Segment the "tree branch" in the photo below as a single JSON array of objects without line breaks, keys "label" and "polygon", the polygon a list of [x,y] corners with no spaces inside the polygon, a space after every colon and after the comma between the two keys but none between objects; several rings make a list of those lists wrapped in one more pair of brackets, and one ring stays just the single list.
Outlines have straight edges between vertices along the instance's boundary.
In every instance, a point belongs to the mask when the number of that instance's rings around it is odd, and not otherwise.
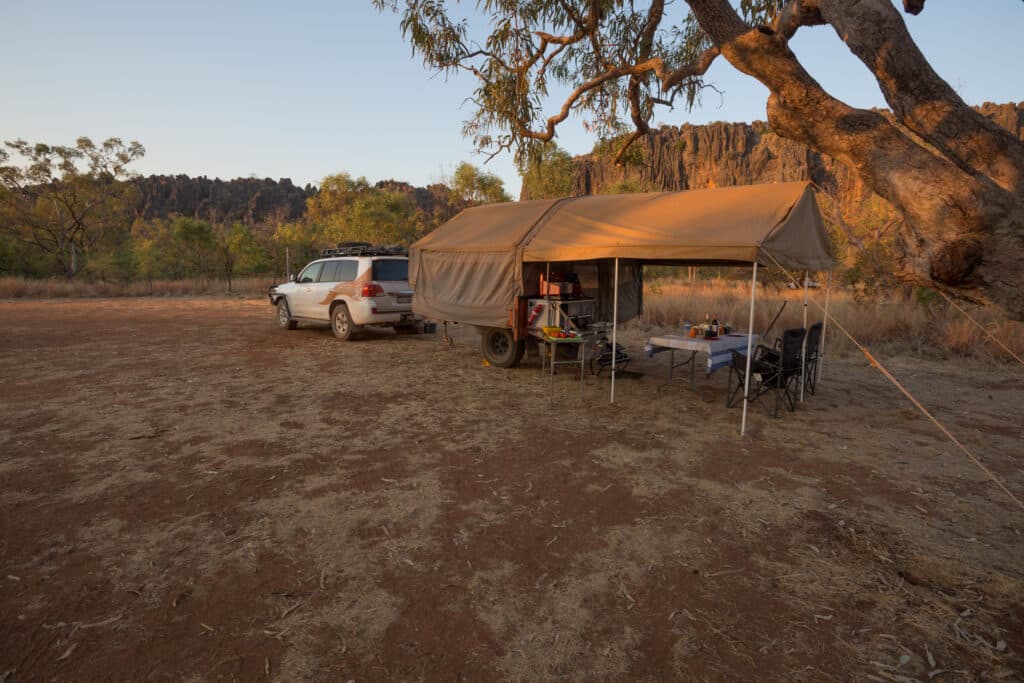
[{"label": "tree branch", "polygon": [[803,26],[813,26],[825,23],[821,15],[818,0],[792,0],[777,15],[771,27],[774,32],[788,40],[793,37],[798,29]]},{"label": "tree branch", "polygon": [[[904,21],[890,0],[862,0],[854,7],[842,0],[820,0],[821,15],[876,78],[888,104],[901,123],[970,173],[981,173],[1012,193],[1024,194],[1024,144],[1007,131],[967,105],[959,96],[932,68],[911,37]],[[924,3],[906,2],[919,12]]]},{"label": "tree branch", "polygon": [[717,45],[713,45],[700,54],[693,63],[684,65],[666,73],[663,62],[655,72],[661,82],[661,88],[664,93],[679,85],[683,80],[704,75],[721,52]]}]

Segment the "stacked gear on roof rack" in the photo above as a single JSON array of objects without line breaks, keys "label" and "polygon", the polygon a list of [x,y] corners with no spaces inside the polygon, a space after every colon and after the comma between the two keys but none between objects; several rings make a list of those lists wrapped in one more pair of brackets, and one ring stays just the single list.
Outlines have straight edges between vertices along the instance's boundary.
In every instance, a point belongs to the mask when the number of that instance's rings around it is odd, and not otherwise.
[{"label": "stacked gear on roof rack", "polygon": [[322,258],[348,256],[407,256],[407,247],[399,245],[376,246],[369,243],[361,242],[344,242],[333,248],[329,248],[322,250]]}]

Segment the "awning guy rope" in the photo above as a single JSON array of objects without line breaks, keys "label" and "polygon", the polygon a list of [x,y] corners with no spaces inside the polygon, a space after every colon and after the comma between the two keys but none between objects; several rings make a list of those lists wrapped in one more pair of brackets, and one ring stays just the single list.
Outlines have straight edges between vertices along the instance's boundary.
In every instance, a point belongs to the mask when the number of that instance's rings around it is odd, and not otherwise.
[{"label": "awning guy rope", "polygon": [[[870,352],[867,348],[856,339],[829,313],[811,297],[810,301],[863,353],[870,363],[904,395],[910,400],[917,409],[924,415],[980,469],[1019,507],[1024,511],[1024,503],[976,457],[905,388]],[[796,280],[786,269],[781,266],[769,252],[762,250],[773,262],[794,284],[798,284]]]},{"label": "awning guy rope", "polygon": [[1014,352],[988,330],[967,313],[965,310],[955,303],[951,297],[941,290],[937,290],[945,299],[965,317],[977,327],[997,345],[999,346],[1022,365],[1024,365],[1024,360]]}]

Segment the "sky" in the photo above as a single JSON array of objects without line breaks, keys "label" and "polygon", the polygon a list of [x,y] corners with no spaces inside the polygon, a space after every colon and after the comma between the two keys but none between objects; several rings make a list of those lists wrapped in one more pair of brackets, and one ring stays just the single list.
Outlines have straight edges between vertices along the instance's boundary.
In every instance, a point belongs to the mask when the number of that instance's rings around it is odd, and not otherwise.
[{"label": "sky", "polygon": [[[521,185],[512,160],[506,153],[485,164],[461,133],[474,83],[470,76],[449,78],[427,71],[402,40],[398,16],[373,10],[370,0],[219,1],[0,0],[0,13],[6,25],[0,51],[0,139],[71,145],[82,134],[98,141],[112,136],[141,141],[148,152],[134,167],[137,172],[232,178],[254,176],[317,184],[326,175],[342,171],[374,181],[393,178],[419,185],[443,181],[465,160],[500,176],[515,197]],[[904,15],[912,34],[936,71],[969,103],[1024,101],[1024,39],[1024,3],[1020,0],[929,0],[921,16]],[[829,27],[802,28],[791,45],[805,66],[832,94],[857,107],[885,106],[877,84]],[[764,120],[767,90],[718,58],[707,77],[723,94],[708,91],[700,107],[690,112],[681,107],[656,113],[656,124]],[[588,152],[595,141],[574,117],[559,129],[558,143],[574,155]]]}]

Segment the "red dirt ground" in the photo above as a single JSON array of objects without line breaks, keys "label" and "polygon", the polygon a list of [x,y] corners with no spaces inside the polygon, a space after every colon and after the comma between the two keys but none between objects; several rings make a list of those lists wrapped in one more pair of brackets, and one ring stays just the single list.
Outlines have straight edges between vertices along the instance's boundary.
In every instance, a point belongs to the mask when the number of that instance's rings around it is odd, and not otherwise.
[{"label": "red dirt ground", "polygon": [[[404,336],[382,333],[341,344],[325,329],[277,330],[267,302],[200,299],[0,302],[0,680],[568,680],[1019,680],[1024,678],[1024,514],[861,360],[831,361],[817,397],[778,420],[754,410],[749,438],[738,437],[739,411],[724,408],[724,373],[704,400],[681,384],[659,391],[667,358],[638,359],[629,367],[644,375],[617,381],[617,404],[607,404],[608,377],[588,378],[582,407],[568,372],[557,377],[552,408],[535,359],[512,371],[482,367],[472,329],[457,328],[451,351],[434,335]],[[1015,369],[894,359],[891,367],[1019,495],[1024,489],[1021,456],[1024,390]],[[627,341],[636,357],[643,337],[635,328]]]}]

